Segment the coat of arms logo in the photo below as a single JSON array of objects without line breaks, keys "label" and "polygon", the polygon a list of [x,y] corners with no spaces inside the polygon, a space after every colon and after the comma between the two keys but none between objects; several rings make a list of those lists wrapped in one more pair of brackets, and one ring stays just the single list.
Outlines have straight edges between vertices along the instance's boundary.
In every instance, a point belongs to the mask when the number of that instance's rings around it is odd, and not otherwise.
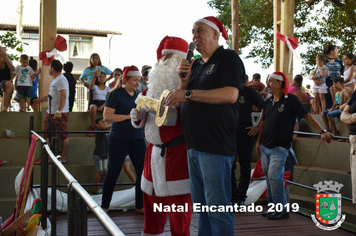
[{"label": "coat of arms logo", "polygon": [[244,104],[245,102],[244,96],[240,96],[239,103]]},{"label": "coat of arms logo", "polygon": [[207,75],[208,73],[208,75],[212,73],[214,70],[215,64],[214,64],[210,65],[210,66],[206,72]]},{"label": "coat of arms logo", "polygon": [[[319,183],[312,185],[317,189],[316,200],[316,214],[311,214],[312,219],[316,226],[324,230],[330,231],[339,228],[344,221],[347,216],[341,214],[341,198],[340,190],[343,186],[343,184],[337,182],[331,181],[324,181],[324,185],[321,180]],[[336,192],[337,193],[323,193],[321,192],[329,190]]]},{"label": "coat of arms logo", "polygon": [[283,112],[284,110],[284,104],[281,104],[279,108],[278,109],[279,112]]}]

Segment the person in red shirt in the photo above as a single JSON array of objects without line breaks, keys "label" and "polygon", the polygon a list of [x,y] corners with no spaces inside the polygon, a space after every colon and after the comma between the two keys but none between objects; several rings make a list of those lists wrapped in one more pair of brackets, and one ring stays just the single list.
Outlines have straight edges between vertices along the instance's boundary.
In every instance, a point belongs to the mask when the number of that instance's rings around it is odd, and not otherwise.
[{"label": "person in red shirt", "polygon": [[265,87],[265,85],[260,81],[261,77],[261,75],[257,73],[256,72],[253,76],[252,82],[251,80],[248,84],[248,86],[253,88],[254,89],[258,92],[262,92]]}]

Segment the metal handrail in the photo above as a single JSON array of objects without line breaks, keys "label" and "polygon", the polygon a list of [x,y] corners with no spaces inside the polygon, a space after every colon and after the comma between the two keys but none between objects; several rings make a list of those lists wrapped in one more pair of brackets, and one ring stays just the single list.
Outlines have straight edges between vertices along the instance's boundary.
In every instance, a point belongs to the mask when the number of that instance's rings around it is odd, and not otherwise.
[{"label": "metal handrail", "polygon": [[[112,220],[103,210],[93,199],[88,193],[78,182],[67,170],[53,153],[50,148],[45,139],[38,134],[34,131],[30,132],[35,135],[41,142],[49,157],[52,161],[52,165],[56,165],[63,175],[67,180],[69,182],[68,186],[72,188],[84,201],[90,210],[94,213],[96,217],[110,235],[120,236],[124,234],[119,228]],[[43,203],[47,205],[47,202]],[[53,202],[52,207],[53,209]]]},{"label": "metal handrail", "polygon": [[[310,190],[317,191],[317,189],[309,186],[305,185],[295,182],[287,180],[284,180],[284,182],[286,182],[290,184],[292,184],[296,186],[304,188]],[[342,196],[342,199],[352,202],[352,199],[347,197]],[[319,192],[321,193],[325,193],[330,194],[330,192],[324,191]]]},{"label": "metal handrail", "polygon": [[[297,131],[293,131],[294,134],[299,134],[304,135],[315,136],[320,137],[321,135],[322,134],[314,133],[305,132]],[[349,138],[350,137],[343,136],[339,136],[333,135],[332,138],[335,139],[343,139],[348,140]]]},{"label": "metal handrail", "polygon": [[[93,199],[77,180],[71,175],[58,159],[59,155],[55,156],[51,150],[45,139],[37,133],[47,133],[43,131],[35,131],[31,130],[31,133],[35,135],[42,143],[44,149],[47,153],[53,164],[57,168],[58,168],[69,183],[67,186],[73,189],[81,198],[85,203],[87,207],[91,210],[102,225],[105,229],[110,235],[124,235],[122,231],[119,228],[103,210]],[[106,133],[109,131],[55,131],[61,133]],[[285,182],[315,191],[317,189],[304,185],[291,181],[285,180]],[[295,131],[293,133],[315,136],[321,136],[320,134]],[[339,138],[345,139],[348,137],[337,136],[333,136],[333,138]],[[342,196],[342,198],[348,201],[352,201],[351,199]],[[250,180],[262,180],[265,178],[256,178]],[[58,186],[52,183],[52,186],[56,188]],[[55,207],[54,203],[52,201],[52,210],[54,206]],[[44,187],[47,191],[48,184]],[[45,201],[44,204],[48,204]],[[83,208],[86,210],[86,207]]]}]

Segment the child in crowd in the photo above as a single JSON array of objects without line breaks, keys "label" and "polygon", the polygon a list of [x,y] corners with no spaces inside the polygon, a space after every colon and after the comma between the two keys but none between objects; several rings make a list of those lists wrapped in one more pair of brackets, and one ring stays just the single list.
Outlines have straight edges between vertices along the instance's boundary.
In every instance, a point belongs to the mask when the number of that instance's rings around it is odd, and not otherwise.
[{"label": "child in crowd", "polygon": [[321,106],[321,111],[324,111],[326,108],[325,94],[327,94],[327,90],[326,79],[329,75],[329,71],[327,67],[326,66],[326,58],[324,55],[320,54],[316,56],[316,69],[311,72],[309,76],[309,79],[313,80],[314,84],[312,89],[314,97],[314,109],[317,114],[320,114],[319,109],[319,100],[320,98]]},{"label": "child in crowd", "polygon": [[147,85],[148,79],[149,70],[147,70],[143,72],[141,79],[140,84],[137,89],[137,90],[139,93],[142,92],[147,89]]},{"label": "child in crowd", "polygon": [[16,77],[15,87],[16,87],[19,94],[20,102],[20,112],[25,112],[26,110],[26,103],[30,105],[31,93],[31,88],[33,84],[32,81],[34,81],[36,77],[40,72],[41,71],[34,72],[32,68],[29,65],[29,59],[27,55],[23,53],[20,57],[20,65],[16,67],[11,79],[12,80]]},{"label": "child in crowd", "polygon": [[106,67],[102,65],[100,57],[97,53],[93,53],[90,57],[89,65],[83,72],[80,77],[80,80],[85,84],[83,85],[89,89],[90,84],[93,78],[96,71],[101,71],[110,76],[108,79],[108,80],[112,79],[113,75],[112,76],[112,71]]},{"label": "child in crowd", "polygon": [[99,55],[96,53],[94,53],[90,55],[89,66],[84,70],[79,79],[80,79],[86,88],[88,88],[88,101],[89,99],[88,108],[88,112],[89,110],[89,105],[90,107],[92,97],[91,97],[89,89],[90,85],[91,82],[94,76],[95,72],[99,71],[100,72],[102,71],[108,75],[109,73],[110,75],[110,77],[106,79],[108,80],[112,79],[113,75],[111,70],[104,66],[102,66],[101,60]]},{"label": "child in crowd", "polygon": [[355,56],[351,53],[346,53],[343,58],[344,66],[344,71],[343,75],[345,83],[344,86],[347,87],[352,88],[353,90],[353,85],[355,80],[354,76],[355,68]]},{"label": "child in crowd", "polygon": [[312,85],[308,84],[306,86],[306,91],[310,94],[312,94],[311,86]]},{"label": "child in crowd", "polygon": [[[337,136],[339,135],[339,132],[336,127],[335,123],[334,118],[340,116],[342,111],[339,109],[342,104],[346,103],[349,97],[348,94],[344,88],[344,79],[341,77],[336,77],[334,78],[333,79],[333,85],[334,87],[337,91],[335,95],[335,99],[334,104],[331,108],[322,112],[322,117],[325,127],[328,132],[331,132],[331,128],[333,133],[333,134]],[[330,122],[330,127],[329,125]]]},{"label": "child in crowd", "polygon": [[[32,80],[31,95],[31,99],[30,103],[31,107],[34,112],[38,112],[39,110],[39,104],[40,102],[36,100],[34,100],[38,98],[38,74],[33,82]],[[41,68],[38,68],[38,64],[37,60],[33,59],[33,57],[30,57],[29,64],[29,65],[33,70],[34,71],[41,73]],[[28,112],[30,109],[29,105],[27,108]]]},{"label": "child in crowd", "polygon": [[73,107],[75,98],[76,88],[76,81],[77,81],[73,74],[71,73],[73,69],[73,63],[69,61],[70,62],[66,62],[63,66],[63,68],[65,72],[63,75],[65,76],[68,81],[69,85],[69,111],[72,112]]},{"label": "child in crowd", "polygon": [[[96,71],[94,75],[94,77],[90,84],[90,91],[92,96],[91,103],[89,108],[89,112],[91,121],[91,127],[89,127],[89,131],[94,131],[95,129],[95,121],[96,113],[99,112],[103,112],[103,110],[105,106],[105,102],[110,92],[110,88],[109,87],[105,85],[106,81],[106,75],[104,72]],[[89,136],[93,136],[92,132],[91,134],[90,132]]]},{"label": "child in crowd", "polygon": [[269,75],[267,75],[266,80],[266,85],[260,94],[264,100],[266,100],[270,97],[273,95],[270,93],[270,89],[268,83],[269,85],[268,81],[269,83]]},{"label": "child in crowd", "polygon": [[[103,183],[103,181],[107,172],[108,164],[108,141],[107,137],[105,133],[96,133],[95,138],[95,149],[93,153],[93,157],[97,172],[95,176],[95,182],[96,184]],[[107,126],[102,116],[100,116],[95,119],[96,130],[99,131],[103,131],[108,129],[111,128],[111,125]],[[94,192],[96,194],[101,194],[103,189],[98,186],[96,186]]]},{"label": "child in crowd", "polygon": [[[356,83],[354,83],[350,94],[349,90],[348,92],[347,90],[349,97],[350,99],[354,91],[356,91]],[[343,104],[342,104],[339,109],[342,111],[344,111],[345,107],[346,107],[347,103]],[[350,136],[350,124],[346,124],[348,132],[348,136]],[[349,140],[341,139],[337,140],[340,142],[349,142]],[[353,74],[355,75],[352,77],[356,78],[356,69]],[[346,86],[345,89],[348,89]]]},{"label": "child in crowd", "polygon": [[303,79],[302,75],[298,74],[294,77],[294,78],[291,84],[289,84],[288,94],[289,93],[296,95],[306,108],[309,111],[311,111],[311,107],[313,106],[314,99],[307,91],[302,85]]},{"label": "child in crowd", "polygon": [[109,85],[110,89],[113,89],[115,86],[117,82],[122,75],[123,73],[122,69],[118,68],[116,68],[113,73],[114,81],[112,81]]},{"label": "child in crowd", "polygon": [[257,73],[253,74],[252,82],[251,80],[248,84],[248,86],[249,86],[256,90],[256,91],[260,93],[264,90],[265,86],[260,80],[261,80],[261,75]]}]

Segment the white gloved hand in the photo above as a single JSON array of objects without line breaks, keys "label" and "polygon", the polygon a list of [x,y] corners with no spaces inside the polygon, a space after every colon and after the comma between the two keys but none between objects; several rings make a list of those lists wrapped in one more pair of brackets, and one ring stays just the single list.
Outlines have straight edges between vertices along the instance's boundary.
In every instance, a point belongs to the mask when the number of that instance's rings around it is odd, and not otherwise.
[{"label": "white gloved hand", "polygon": [[138,110],[135,108],[133,108],[130,113],[131,121],[131,123],[136,122],[139,120],[138,117]]},{"label": "white gloved hand", "polygon": [[[147,120],[147,114],[148,114],[145,109],[141,109],[140,114],[136,108],[133,108],[130,113],[131,121],[132,126],[136,128],[142,128],[145,124]],[[139,121],[141,121],[140,124],[135,124]]]}]

